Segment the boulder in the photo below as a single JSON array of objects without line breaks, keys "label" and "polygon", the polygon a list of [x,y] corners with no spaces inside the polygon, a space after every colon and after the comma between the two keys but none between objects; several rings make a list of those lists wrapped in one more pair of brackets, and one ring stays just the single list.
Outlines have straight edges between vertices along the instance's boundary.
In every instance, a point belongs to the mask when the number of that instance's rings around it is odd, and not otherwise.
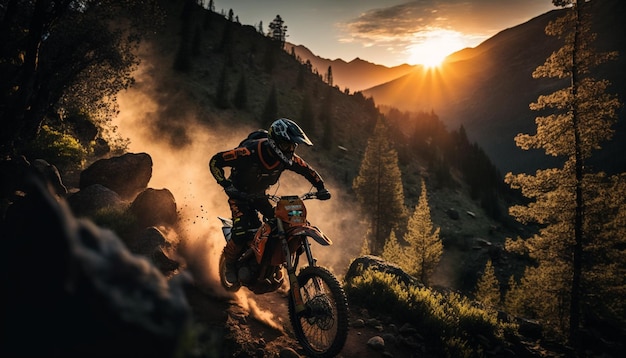
[{"label": "boulder", "polygon": [[59,172],[56,166],[49,163],[42,159],[37,159],[32,162],[33,167],[40,171],[46,179],[56,195],[63,197],[67,195],[68,192],[66,187],[63,183]]},{"label": "boulder", "polygon": [[159,189],[147,188],[138,195],[132,203],[130,207],[130,211],[137,219],[139,225],[144,227],[175,224],[178,218],[177,208],[174,196],[168,189]]},{"label": "boulder", "polygon": [[82,189],[95,184],[100,184],[116,192],[124,199],[132,200],[139,192],[146,188],[152,174],[152,160],[149,154],[145,153],[127,153],[121,156],[98,160],[81,172],[80,177],[79,188]]},{"label": "boulder", "polygon": [[117,208],[121,209],[124,205],[124,202],[118,194],[112,190],[100,184],[93,184],[67,197],[68,203],[74,214],[79,217],[86,217],[91,216],[99,210],[107,208]]},{"label": "boulder", "polygon": [[180,264],[174,260],[170,259],[165,252],[171,247],[164,234],[157,227],[149,227],[132,236],[127,242],[125,242],[128,248],[132,253],[140,255],[147,258],[164,274],[170,273],[178,269]]},{"label": "boulder", "polygon": [[370,270],[387,273],[397,277],[398,281],[406,285],[411,285],[423,287],[423,284],[419,282],[416,278],[403,271],[398,265],[387,261],[377,256],[370,255],[366,255],[357,258],[351,263],[344,279],[349,282],[356,277],[362,275],[365,271]]}]

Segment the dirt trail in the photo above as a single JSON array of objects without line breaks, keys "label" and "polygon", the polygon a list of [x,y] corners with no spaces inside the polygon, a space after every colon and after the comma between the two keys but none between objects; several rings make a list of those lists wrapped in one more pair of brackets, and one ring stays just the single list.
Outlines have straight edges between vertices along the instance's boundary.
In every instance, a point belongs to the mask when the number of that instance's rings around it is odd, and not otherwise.
[{"label": "dirt trail", "polygon": [[[197,288],[191,288],[188,293],[189,301],[192,307],[196,321],[211,328],[229,342],[242,345],[243,349],[255,354],[263,350],[263,357],[278,357],[280,351],[285,348],[291,348],[299,354],[305,356],[293,335],[288,316],[286,293],[279,291],[255,296],[245,289],[246,293],[242,292],[230,299],[221,298],[208,292],[203,292]],[[366,326],[357,328],[351,327],[349,331],[346,343],[339,357],[348,358],[378,358],[383,354],[367,346],[367,342],[371,337],[384,334],[375,328]],[[358,307],[350,307],[350,323],[360,318],[367,319]],[[395,357],[409,357],[410,353],[394,346],[386,348]]]}]

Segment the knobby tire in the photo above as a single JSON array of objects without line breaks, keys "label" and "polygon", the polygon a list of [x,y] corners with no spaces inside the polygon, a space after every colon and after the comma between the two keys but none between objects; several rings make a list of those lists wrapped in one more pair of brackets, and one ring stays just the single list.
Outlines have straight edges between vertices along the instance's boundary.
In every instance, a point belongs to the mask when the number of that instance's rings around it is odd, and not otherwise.
[{"label": "knobby tire", "polygon": [[[289,302],[288,309],[290,321],[296,337],[303,349],[307,352],[307,356],[318,358],[334,357],[340,353],[346,341],[348,332],[348,306],[346,294],[336,277],[325,268],[321,267],[304,267],[297,276],[303,300],[308,312],[302,315],[296,314],[294,301],[292,295],[289,295]],[[321,284],[321,290],[317,290],[312,283],[316,280]]]}]

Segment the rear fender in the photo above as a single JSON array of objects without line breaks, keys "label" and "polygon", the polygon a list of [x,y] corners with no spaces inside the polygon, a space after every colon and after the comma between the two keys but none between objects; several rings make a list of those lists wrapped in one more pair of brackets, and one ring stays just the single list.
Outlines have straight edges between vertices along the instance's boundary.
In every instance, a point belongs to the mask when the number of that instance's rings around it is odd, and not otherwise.
[{"label": "rear fender", "polygon": [[218,215],[218,219],[222,222],[222,230],[224,237],[227,242],[231,240],[231,235],[233,223],[231,219],[219,216]]},{"label": "rear fender", "polygon": [[304,225],[306,226],[300,226],[294,227],[288,231],[288,236],[306,236],[310,237],[318,243],[323,246],[328,246],[332,245],[332,240],[327,237],[320,229],[315,226]]}]

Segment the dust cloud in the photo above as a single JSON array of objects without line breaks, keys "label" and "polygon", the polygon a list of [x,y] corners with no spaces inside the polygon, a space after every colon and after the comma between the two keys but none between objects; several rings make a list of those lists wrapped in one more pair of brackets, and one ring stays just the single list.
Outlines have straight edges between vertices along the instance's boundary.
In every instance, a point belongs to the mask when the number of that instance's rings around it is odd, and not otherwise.
[{"label": "dust cloud", "polygon": [[[174,85],[164,89],[158,82],[158,66],[145,61],[135,75],[136,85],[118,96],[120,112],[114,123],[122,136],[131,140],[127,151],[148,153],[153,159],[153,171],[149,187],[158,189],[165,188],[171,191],[175,198],[179,212],[180,223],[176,229],[168,233],[168,240],[177,246],[179,258],[189,270],[197,284],[209,289],[213,295],[233,298],[239,301],[239,305],[267,324],[274,325],[271,313],[263,313],[253,300],[246,299],[245,295],[255,296],[244,288],[245,294],[230,295],[219,284],[218,269],[219,256],[225,243],[217,216],[230,216],[227,199],[222,189],[214,180],[208,168],[208,162],[214,153],[235,147],[249,132],[258,128],[255,123],[247,127],[239,123],[231,128],[218,123],[208,124],[204,113],[197,103]],[[310,200],[306,202],[309,220],[334,241],[332,246],[323,247],[312,242],[313,252],[320,265],[329,268],[341,280],[351,262],[358,254],[363,242],[365,228],[353,199],[332,183],[330,173],[321,173],[334,197],[327,201]],[[268,191],[274,194],[303,194],[311,189],[310,183],[297,174],[286,171],[279,182]],[[299,148],[298,152],[306,161],[308,148]]]}]

